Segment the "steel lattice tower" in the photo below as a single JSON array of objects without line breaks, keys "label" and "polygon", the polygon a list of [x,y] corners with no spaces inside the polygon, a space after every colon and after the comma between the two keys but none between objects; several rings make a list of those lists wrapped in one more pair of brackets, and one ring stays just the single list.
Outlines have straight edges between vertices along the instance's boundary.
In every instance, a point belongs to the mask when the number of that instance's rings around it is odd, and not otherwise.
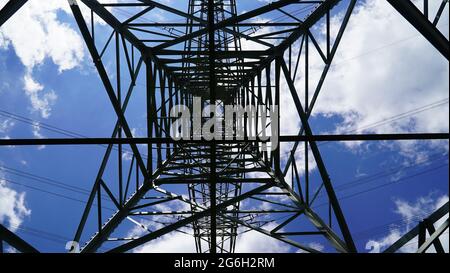
[{"label": "steel lattice tower", "polygon": [[[1,145],[24,145],[103,144],[107,146],[73,241],[83,242],[81,252],[109,251],[114,252],[130,251],[171,232],[181,232],[193,235],[197,252],[233,253],[240,233],[250,230],[264,234],[307,252],[319,252],[301,240],[309,235],[325,239],[336,252],[357,252],[354,242],[317,143],[321,141],[427,139],[449,139],[449,134],[315,135],[309,123],[310,116],[357,1],[326,0],[322,1],[281,0],[261,5],[253,10],[238,14],[239,0],[188,0],[186,12],[154,0],[133,0],[115,3],[93,0],[68,0],[70,7],[117,117],[117,121],[110,138],[68,139],[0,140]],[[170,110],[181,103],[194,113],[197,99],[201,106],[212,105],[216,107],[215,115],[222,119],[225,105],[250,106],[262,105],[268,109],[280,109],[280,96],[290,96],[302,124],[297,136],[278,135],[276,149],[267,151],[262,148],[265,140],[249,138],[247,132],[259,132],[274,127],[279,134],[280,120],[274,121],[266,127],[259,123],[251,124],[247,115],[243,121],[233,119],[235,129],[243,122],[246,134],[244,140],[226,134],[224,121],[215,131],[223,140],[206,139],[201,131],[191,127],[192,139],[175,141],[171,137]],[[443,1],[436,17],[431,19],[409,1],[387,1],[448,59],[450,42],[435,27],[448,1]],[[145,84],[146,137],[134,137],[125,111],[140,79]],[[324,67],[316,87],[309,84],[309,51],[315,51],[323,61]],[[0,26],[25,4],[26,0],[8,1],[0,13]],[[336,35],[332,37],[330,30],[330,15],[339,4],[343,14]],[[111,35],[104,41],[97,37],[94,20],[101,18],[111,30]],[[16,235],[1,231],[5,241],[25,251],[31,251]],[[322,191],[327,198],[327,211],[319,213],[313,206],[317,196]],[[320,23],[325,25],[325,45],[318,44],[312,28]],[[295,81],[297,73],[303,73],[305,98],[300,98]],[[104,62],[106,56],[115,60],[115,78],[108,74]],[[311,155],[316,162],[319,178],[310,178],[308,166]],[[153,21],[152,12],[164,12],[170,19],[159,22]],[[128,236],[130,223],[143,231],[139,236]],[[288,156],[280,154],[280,144],[292,145]],[[214,114],[208,113],[198,117],[202,125],[211,120]],[[285,19],[264,21],[254,18],[281,15]],[[304,221],[294,230],[282,231],[294,221]],[[243,40],[257,44],[258,48],[244,48]],[[123,160],[124,152],[133,154],[130,163]],[[114,205],[114,212],[105,208],[105,202]],[[299,163],[295,156],[302,152],[304,161]],[[313,193],[311,183],[321,186]],[[305,167],[304,175],[299,170],[301,163]],[[243,206],[251,200],[252,208]],[[300,51],[293,54],[293,47],[298,47]],[[271,204],[270,209],[264,209],[264,204]],[[286,12],[294,7],[297,13]],[[276,227],[266,228],[275,222]]]}]

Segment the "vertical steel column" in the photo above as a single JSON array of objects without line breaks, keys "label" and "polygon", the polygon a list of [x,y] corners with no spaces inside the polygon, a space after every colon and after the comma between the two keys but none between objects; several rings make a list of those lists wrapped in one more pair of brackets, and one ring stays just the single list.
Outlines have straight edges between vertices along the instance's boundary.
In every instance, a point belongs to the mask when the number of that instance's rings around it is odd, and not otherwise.
[{"label": "vertical steel column", "polygon": [[[208,26],[209,56],[209,75],[210,105],[214,105],[214,110],[216,105],[216,98],[215,89],[216,85],[215,64],[215,33],[214,29],[215,21],[215,17],[214,0],[208,0]],[[210,238],[210,253],[216,253],[216,216],[217,212],[216,207],[216,161],[216,148],[214,140],[213,140],[210,147],[210,204],[211,210],[210,223],[211,227]],[[216,129],[214,125],[214,134]],[[214,118],[216,118],[215,113],[214,114]]]},{"label": "vertical steel column", "polygon": [[[309,37],[308,35],[304,35],[305,49],[305,74],[304,78],[305,82],[305,110],[308,114],[309,110]],[[308,142],[306,141],[304,142],[305,174],[305,194],[306,204],[309,208],[309,151]],[[294,158],[295,160],[295,155]]]},{"label": "vertical steel column", "polygon": [[277,125],[276,132],[278,136],[277,137],[278,140],[277,147],[274,151],[274,165],[275,175],[278,176],[282,176],[281,172],[280,143],[279,141],[280,137],[280,87],[281,65],[281,60],[282,56],[278,56],[275,61],[275,107],[277,107],[277,116],[278,120]]},{"label": "vertical steel column", "polygon": [[[116,31],[116,43],[115,47],[116,51],[116,81],[117,99],[120,105],[121,111],[123,111],[122,106],[121,82],[121,72],[120,67],[121,63],[120,56],[120,34]],[[122,153],[123,155],[122,148],[122,144],[118,144],[118,167],[119,199],[119,203],[121,207],[124,202],[123,191],[123,170]],[[118,138],[122,138],[122,126],[119,124]]]},{"label": "vertical steel column", "polygon": [[[152,105],[153,105],[151,92],[152,94],[155,90],[153,75],[152,63],[149,57],[145,60],[146,70],[146,97],[147,119],[147,136],[149,139],[153,137],[153,120]],[[147,149],[147,172],[150,176],[153,172],[153,151],[152,144],[148,142]]]},{"label": "vertical steel column", "polygon": [[419,248],[425,243],[426,237],[426,228],[425,223],[423,220],[419,222],[418,227],[418,248]]}]

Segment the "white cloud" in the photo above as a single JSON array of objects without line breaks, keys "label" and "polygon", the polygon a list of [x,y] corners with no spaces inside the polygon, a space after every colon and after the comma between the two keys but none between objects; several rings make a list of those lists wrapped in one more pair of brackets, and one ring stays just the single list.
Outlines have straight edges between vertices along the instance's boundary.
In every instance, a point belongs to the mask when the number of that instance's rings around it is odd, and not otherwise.
[{"label": "white cloud", "polygon": [[[313,116],[334,117],[342,118],[342,122],[337,122],[334,128],[328,129],[336,133],[347,133],[351,132],[366,133],[435,132],[449,132],[449,108],[448,103],[449,73],[448,62],[432,45],[391,6],[385,1],[367,0],[358,4],[350,20],[313,112]],[[448,141],[430,141],[424,142],[408,141],[398,142],[378,142],[382,148],[395,150],[408,162],[417,162],[427,157],[431,149],[444,152],[448,151]],[[300,126],[300,119],[283,76],[281,82],[281,135],[296,135]],[[310,99],[324,67],[323,61],[310,41]],[[295,83],[298,94],[304,107],[304,71],[300,64]],[[335,37],[342,21],[343,12],[331,18],[331,34]],[[312,28],[317,42],[325,48],[324,25]],[[243,50],[265,50],[264,46],[249,40],[242,40]],[[352,151],[364,152],[365,148],[364,142],[343,142]],[[301,175],[304,171],[304,155],[300,146],[295,155]],[[448,17],[442,17],[438,26],[448,38]],[[293,144],[281,143],[281,153],[285,159]],[[432,1],[430,5],[430,14],[435,14],[440,1]],[[311,154],[309,159],[310,171],[316,168],[314,158]],[[270,32],[272,28],[263,28],[254,34],[258,35]],[[292,48],[293,56],[298,56],[299,42]],[[414,109],[418,110],[401,118],[392,118]],[[252,21],[266,21],[259,17]],[[272,67],[272,79],[276,75]],[[420,108],[428,105],[425,110]]]},{"label": "white cloud", "polygon": [[0,222],[6,225],[10,230],[15,231],[22,223],[25,217],[30,215],[31,211],[26,207],[25,200],[25,193],[23,192],[20,193],[8,187],[5,180],[1,177],[3,176],[0,172]]},{"label": "white cloud", "polygon": [[9,41],[5,38],[2,32],[0,30],[0,50],[3,49],[3,50],[7,49],[9,45]]},{"label": "white cloud", "polygon": [[[301,122],[286,81],[282,72],[281,71],[280,88],[280,135],[297,135],[301,126]],[[265,50],[269,48],[254,41],[241,38],[242,50]],[[301,144],[294,155],[297,163],[297,167],[300,175],[304,174],[305,170],[304,162],[305,160],[303,149]],[[280,143],[280,152],[283,159],[287,158],[290,154],[293,144],[284,142],[285,143]],[[280,29],[272,27],[265,27],[260,29],[255,29],[255,32],[251,36],[261,35],[273,32],[279,31]],[[312,171],[317,168],[313,155],[309,153],[308,161],[309,165],[309,170]],[[262,17],[255,17],[250,20],[250,22],[268,22],[272,20]],[[296,88],[303,105],[304,107],[303,97],[300,95],[303,89],[303,85],[298,84]],[[299,46],[293,46],[292,51],[292,56],[298,55],[299,50]],[[271,80],[275,79],[275,69],[272,63],[271,72]],[[286,177],[287,182],[291,182],[290,171]],[[263,87],[266,83],[266,79],[264,75],[261,83]],[[268,127],[267,134],[270,135],[270,127]],[[264,0],[260,0],[260,2],[271,2]],[[300,83],[299,77],[297,77],[298,83]],[[274,42],[275,45],[280,42]],[[275,92],[273,88],[271,92]],[[265,75],[265,72],[261,74]],[[299,76],[302,73],[298,73]]]},{"label": "white cloud", "polygon": [[[71,10],[66,0],[30,0],[0,28],[0,50],[6,50],[10,47],[13,48],[16,54],[26,69],[25,75],[23,77],[23,89],[30,100],[33,111],[39,112],[42,118],[48,118],[51,113],[52,105],[57,101],[57,96],[54,90],[45,90],[44,86],[33,78],[33,71],[49,59],[57,66],[59,73],[76,68],[80,66],[85,56],[84,43],[77,30],[67,23],[62,21],[58,13],[62,12],[71,16]],[[90,15],[89,9],[84,5],[79,5],[87,22]],[[96,24],[105,25],[104,21],[95,15],[94,20]],[[0,10],[9,1],[7,0],[0,0]]]},{"label": "white cloud", "polygon": [[26,74],[23,79],[24,89],[26,93],[30,100],[33,111],[38,111],[42,118],[48,118],[50,115],[51,107],[55,102],[57,98],[56,93],[52,90],[42,94],[40,93],[44,90],[44,86],[37,82],[32,78],[31,74]]},{"label": "white cloud", "polygon": [[[195,243],[193,235],[186,234],[179,232],[172,232],[157,239],[134,250],[134,252],[139,253],[191,253],[195,252]],[[183,231],[188,232],[186,229]]]},{"label": "white cloud", "polygon": [[122,155],[122,160],[129,161],[131,161],[133,157],[133,153],[132,152],[124,151]]},{"label": "white cloud", "polygon": [[12,129],[15,124],[11,119],[6,118],[2,118],[1,120],[0,118],[0,134],[8,134],[8,132]]},{"label": "white cloud", "polygon": [[[15,124],[15,122],[8,118],[0,118],[0,139],[9,139],[11,138],[9,134],[10,134],[11,131]],[[12,148],[15,146],[5,146],[8,148]]]},{"label": "white cloud", "polygon": [[[174,231],[139,247],[133,250],[133,252],[140,253],[169,253],[184,252],[188,253],[195,252],[195,244],[192,234],[192,229],[182,228],[180,232]],[[161,223],[174,222],[175,218],[164,215],[157,215],[148,220],[139,219],[140,225],[136,225],[128,232],[127,237],[139,237],[148,233],[148,229],[153,231],[160,229],[165,226]],[[156,211],[173,211],[177,210],[181,211],[190,209],[189,205],[183,202],[177,202],[175,201],[168,204],[159,204],[152,207]]]},{"label": "white cloud", "polygon": [[[324,250],[325,248],[325,246],[320,243],[314,242],[308,244],[308,247],[312,248],[320,252]],[[307,252],[301,249],[300,249],[295,252],[297,253],[307,253]]]},{"label": "white cloud", "polygon": [[[157,239],[151,241],[133,250],[133,252],[138,253],[191,253],[196,252],[195,243],[192,233],[192,229],[182,228],[181,232],[175,231],[167,234]],[[164,227],[163,222],[170,222],[167,220],[173,219],[173,218],[162,215],[160,216],[155,216],[150,220],[140,220],[139,223],[143,226],[136,226],[128,232],[127,237],[140,237],[148,233],[148,230],[157,230]],[[180,210],[187,209],[186,205],[178,203],[178,206],[172,207],[165,205],[161,205],[155,206],[155,210],[160,211],[166,211],[179,209]]]},{"label": "white cloud", "polygon": [[[141,247],[137,248],[134,252],[141,253],[191,253],[196,252],[194,237],[192,235],[179,232],[172,232]],[[256,231],[249,231],[238,236],[236,246],[236,253],[285,253],[290,251],[291,249],[288,245],[280,241],[267,236]],[[184,232],[191,232],[191,230],[183,229]]]},{"label": "white cloud", "polygon": [[[388,235],[378,239],[369,240],[366,244],[366,249],[374,253],[380,252],[394,243],[404,234],[416,225],[418,220],[422,220],[439,208],[449,200],[448,195],[444,195],[434,199],[432,193],[430,195],[418,198],[414,204],[400,199],[395,200],[396,210],[395,208],[395,213],[399,214],[402,218],[403,223],[405,223],[405,227],[392,227]],[[417,242],[417,237],[403,246],[399,251],[407,253],[416,252],[418,243]],[[448,253],[449,249],[449,238],[448,232],[441,235],[440,239],[445,251]],[[445,216],[441,219],[435,223],[435,228],[437,228],[443,223]],[[428,251],[434,252],[434,248],[432,245]]]},{"label": "white cloud", "polygon": [[[38,111],[43,118],[49,118],[52,106],[58,97],[53,90],[45,91],[44,86],[33,79],[33,70],[38,66],[42,64],[49,58],[57,67],[60,73],[66,70],[72,69],[80,65],[84,57],[84,47],[82,39],[74,29],[67,23],[62,22],[58,17],[58,11],[69,12],[69,7],[66,1],[57,0],[37,1],[34,0],[27,3],[13,16],[2,27],[0,31],[0,48],[6,49],[11,46],[26,69],[26,73],[23,78],[23,88],[30,100],[33,111]],[[6,4],[7,0],[0,0],[0,8]]]},{"label": "white cloud", "polygon": [[[60,73],[74,68],[80,66],[85,56],[84,43],[77,30],[71,27],[68,23],[64,22],[58,17],[58,13],[61,12],[71,15],[69,4],[64,0],[30,0],[12,17],[4,24],[0,30],[0,49],[6,49],[10,46],[15,52],[26,69],[26,73],[23,78],[25,91],[30,100],[33,110],[39,112],[43,118],[49,118],[51,111],[51,106],[55,103],[57,96],[53,90],[45,91],[45,87],[33,79],[33,72],[35,68],[41,65],[47,60],[51,60],[57,67]],[[89,14],[87,6],[81,5],[80,6],[84,16],[88,16]],[[94,18],[96,23],[105,24],[98,16]],[[0,0],[0,9],[6,4],[7,0]]]},{"label": "white cloud", "polygon": [[[143,253],[189,253],[196,252],[195,242],[191,228],[181,228],[180,232],[174,231],[135,249],[134,252]],[[279,253],[288,252],[292,249],[287,244],[255,231],[242,232],[248,229],[242,226],[239,230],[240,235],[238,235],[236,246],[236,253],[251,253],[266,252],[268,253],[281,252]],[[140,220],[139,222],[142,226],[137,225],[129,231],[126,237],[139,237],[147,233],[147,230],[156,230],[165,227],[160,222],[173,222],[175,219],[165,216],[155,216],[150,220]],[[180,202],[175,203],[173,202],[168,205],[161,204],[154,207],[156,211],[190,210],[190,206],[186,203]],[[263,228],[270,230],[276,227],[277,223],[269,223]],[[201,245],[203,249],[207,249],[206,243]],[[224,248],[229,247],[228,242],[226,242]],[[216,240],[220,241],[220,237]]]},{"label": "white cloud", "polygon": [[25,75],[24,78],[24,87],[27,92],[32,93],[36,93],[43,90],[44,88],[42,85],[37,82],[29,75]]},{"label": "white cloud", "polygon": [[[32,133],[34,137],[40,139],[44,138],[44,136],[41,132],[41,128],[38,123],[34,123],[32,126]],[[39,150],[41,150],[45,148],[47,146],[43,145],[40,145],[36,148]]]},{"label": "white cloud", "polygon": [[315,249],[319,251],[323,251],[325,248],[325,246],[320,243],[314,242],[310,243],[309,242],[308,246]]},{"label": "white cloud", "polygon": [[[334,62],[313,112],[313,115],[338,116],[344,119],[335,128],[336,132],[342,133],[360,129],[364,127],[420,107],[448,99],[449,73],[448,61],[385,1],[366,1],[355,9],[348,25]],[[378,126],[364,129],[359,131],[369,133],[408,132],[449,132],[449,108],[447,104]],[[418,150],[416,142],[398,142],[395,147],[405,150],[404,156],[410,154],[411,149]],[[315,67],[312,71],[313,77],[317,79],[323,65],[317,56],[313,57],[312,62]],[[448,38],[448,17],[442,17],[439,26]],[[432,142],[429,146],[448,150],[448,142]],[[439,1],[430,1],[430,15],[436,10]],[[334,17],[332,29],[337,29],[340,25]]]},{"label": "white cloud", "polygon": [[[236,253],[286,253],[291,251],[291,247],[285,243],[261,233],[253,230],[248,232],[238,235],[236,245]],[[270,223],[263,228],[269,230],[270,230],[276,227],[276,223]],[[242,232],[243,228],[240,229]]]},{"label": "white cloud", "polygon": [[[38,65],[42,64],[46,58],[50,58],[58,68],[60,72],[76,67],[84,57],[83,43],[81,38],[78,34],[70,25],[59,20],[57,15],[58,11],[69,12],[69,7],[66,1],[56,0],[37,1],[33,0],[26,4],[12,17],[2,27],[1,31],[3,38],[10,42],[16,53],[26,68],[31,69]],[[0,8],[6,4],[6,0],[0,1]]]}]

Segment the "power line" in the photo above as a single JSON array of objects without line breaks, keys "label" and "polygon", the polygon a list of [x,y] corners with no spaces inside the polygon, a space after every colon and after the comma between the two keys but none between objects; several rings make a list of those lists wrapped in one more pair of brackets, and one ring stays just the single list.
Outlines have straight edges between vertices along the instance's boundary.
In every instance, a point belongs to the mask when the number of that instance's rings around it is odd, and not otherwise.
[{"label": "power line", "polygon": [[[400,165],[400,167],[392,168],[388,170],[383,171],[367,176],[357,179],[348,182],[335,187],[336,192],[344,191],[354,187],[360,186],[382,178],[391,176],[405,170],[415,169],[417,166],[426,165],[429,163],[447,159],[449,154],[445,153],[446,154],[436,154],[430,158],[427,158],[417,162],[408,166],[404,166]],[[324,195],[321,194],[317,196],[319,198]]]},{"label": "power line", "polygon": [[33,228],[23,225],[19,225],[9,224],[10,228],[18,230],[24,233],[30,234],[30,235],[34,236],[48,240],[59,243],[65,243],[71,240],[70,239],[70,238],[54,233],[53,233],[39,229]]},{"label": "power line", "polygon": [[[31,125],[31,126],[36,127],[50,131],[56,133],[70,137],[77,138],[89,138],[88,136],[64,129],[42,122],[28,118],[24,116],[0,109],[0,116],[1,116]],[[125,148],[121,148],[124,150],[123,154],[133,154],[132,150]],[[142,152],[142,157],[147,160],[147,155]],[[103,144],[99,144],[96,146],[108,147],[108,145]],[[113,146],[114,150],[118,151],[117,147]]]},{"label": "power line", "polygon": [[50,185],[75,192],[78,193],[84,194],[88,194],[91,192],[81,187],[74,186],[52,179],[46,177],[40,176],[30,173],[2,165],[0,165],[0,170],[4,172],[29,179],[42,183]]},{"label": "power line", "polygon": [[[408,224],[417,222],[423,220],[424,216],[423,215],[428,215],[434,212],[434,208],[425,212],[421,215],[414,215],[410,217],[403,217],[397,220],[391,221],[387,223],[366,229],[356,232],[353,237],[358,239],[355,240],[363,240],[370,236],[381,234],[386,232],[386,230],[382,230],[381,232],[371,232],[372,230],[376,230],[387,227],[391,227],[395,225],[396,227],[401,228]],[[364,237],[361,236],[366,236]]]},{"label": "power line", "polygon": [[[436,108],[444,105],[449,103],[449,98],[445,98],[429,104],[401,113],[395,115],[369,124],[363,125],[362,127],[353,129],[344,133],[351,133],[360,132],[364,130],[374,128],[386,124],[414,115]],[[76,138],[89,138],[88,136],[84,135],[45,123],[41,122],[16,114],[0,109],[0,115],[9,118],[34,126],[64,135]],[[326,144],[331,142],[324,141],[319,144],[320,145]],[[100,144],[98,146],[107,147],[107,145]],[[127,153],[132,153],[132,150],[126,150]],[[286,155],[292,152],[285,152]],[[300,147],[299,152],[303,149]],[[143,154],[144,157],[148,155]],[[116,150],[118,148],[113,148]]]},{"label": "power line", "polygon": [[[394,115],[375,122],[364,125],[358,128],[356,128],[343,132],[344,134],[359,133],[363,132],[365,130],[375,128],[387,124],[391,123],[395,121],[415,115],[430,110],[440,107],[449,103],[449,97],[442,99],[426,105],[421,106],[417,108],[412,109],[405,112]],[[328,141],[324,141],[318,144],[318,146],[328,144],[334,142]],[[296,149],[299,151],[303,151],[304,150],[303,146]],[[291,151],[285,153],[286,156],[291,153]]]},{"label": "power line", "polygon": [[[344,200],[367,193],[373,191],[377,190],[384,187],[404,182],[412,178],[423,175],[425,174],[434,172],[444,167],[448,167],[449,165],[447,162],[446,164],[442,164],[432,168],[410,175],[404,177],[397,180],[386,183],[361,191],[351,194],[338,198],[340,200]],[[328,201],[327,203],[322,203],[318,205],[314,206],[314,208],[322,207],[323,206],[328,205]]]}]

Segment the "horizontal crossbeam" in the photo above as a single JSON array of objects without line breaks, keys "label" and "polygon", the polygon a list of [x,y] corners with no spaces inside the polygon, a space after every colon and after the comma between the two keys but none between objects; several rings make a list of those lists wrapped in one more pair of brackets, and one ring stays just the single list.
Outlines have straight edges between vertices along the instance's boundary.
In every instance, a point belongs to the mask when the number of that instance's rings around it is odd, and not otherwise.
[{"label": "horizontal crossbeam", "polygon": [[[143,138],[63,138],[29,139],[0,139],[0,146],[18,146],[41,145],[91,145],[114,144],[175,144],[204,144],[211,143],[219,144],[254,143],[256,142],[261,143],[271,142],[268,140],[259,138],[255,139],[231,140],[215,140],[211,141],[203,140],[175,140],[171,138]],[[446,140],[450,139],[450,133],[412,133],[410,134],[362,134],[340,135],[312,135],[310,136],[300,135],[279,136],[279,142],[311,141],[326,142],[333,141],[368,141],[423,140]]]}]

